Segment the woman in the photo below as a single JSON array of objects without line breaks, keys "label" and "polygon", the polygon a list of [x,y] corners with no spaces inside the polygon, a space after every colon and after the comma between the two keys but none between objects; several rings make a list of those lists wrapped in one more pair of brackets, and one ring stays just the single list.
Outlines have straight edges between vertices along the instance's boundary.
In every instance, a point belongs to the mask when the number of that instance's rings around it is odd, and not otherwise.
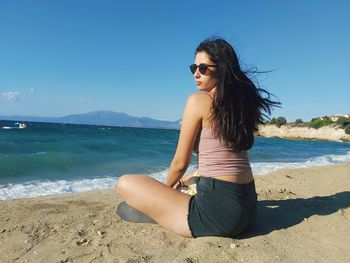
[{"label": "woman", "polygon": [[[149,216],[162,226],[179,234],[186,237],[213,236],[235,236],[254,224],[256,204],[256,195],[253,177],[248,158],[247,150],[253,146],[254,136],[258,124],[263,122],[264,112],[270,114],[270,108],[280,104],[270,100],[270,95],[267,91],[257,88],[254,84],[240,68],[237,56],[231,45],[221,38],[214,38],[203,41],[196,49],[195,62],[189,67],[194,76],[197,87],[200,92],[192,94],[188,99],[185,108],[176,152],[172,161],[165,184],[147,176],[138,174],[123,175],[119,180],[116,189],[129,205]],[[181,186],[185,186],[192,175],[183,177],[190,162],[192,151],[198,152],[198,169],[200,177],[197,187],[197,195],[191,196],[176,190]],[[263,98],[260,93],[265,93],[268,98]]]}]

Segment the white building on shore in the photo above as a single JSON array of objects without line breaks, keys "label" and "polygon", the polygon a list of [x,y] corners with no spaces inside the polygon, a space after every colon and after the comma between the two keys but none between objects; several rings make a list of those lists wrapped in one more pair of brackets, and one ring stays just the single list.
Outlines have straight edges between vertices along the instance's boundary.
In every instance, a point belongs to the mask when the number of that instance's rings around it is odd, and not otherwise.
[{"label": "white building on shore", "polygon": [[349,118],[350,116],[350,114],[344,114],[346,115],[339,114],[335,114],[328,117],[334,122],[338,120],[338,119],[342,117]]}]

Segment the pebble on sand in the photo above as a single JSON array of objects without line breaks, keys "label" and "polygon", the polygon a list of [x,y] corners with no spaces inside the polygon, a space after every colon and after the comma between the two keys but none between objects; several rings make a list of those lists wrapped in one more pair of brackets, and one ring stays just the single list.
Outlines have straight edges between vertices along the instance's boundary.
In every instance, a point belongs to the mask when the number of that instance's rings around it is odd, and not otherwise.
[{"label": "pebble on sand", "polygon": [[238,245],[234,243],[231,243],[230,246],[231,249],[234,249],[238,247]]}]

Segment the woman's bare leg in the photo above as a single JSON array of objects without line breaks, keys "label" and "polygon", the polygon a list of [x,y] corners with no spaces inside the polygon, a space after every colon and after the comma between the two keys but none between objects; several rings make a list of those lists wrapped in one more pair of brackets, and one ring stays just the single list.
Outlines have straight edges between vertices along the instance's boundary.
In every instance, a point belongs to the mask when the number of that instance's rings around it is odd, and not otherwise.
[{"label": "woman's bare leg", "polygon": [[180,235],[187,237],[192,237],[188,224],[187,218],[190,196],[180,192],[150,177],[140,174],[129,174],[127,175],[123,175],[118,181],[116,188],[117,193],[121,195],[124,200],[130,205],[153,219],[162,226]]}]

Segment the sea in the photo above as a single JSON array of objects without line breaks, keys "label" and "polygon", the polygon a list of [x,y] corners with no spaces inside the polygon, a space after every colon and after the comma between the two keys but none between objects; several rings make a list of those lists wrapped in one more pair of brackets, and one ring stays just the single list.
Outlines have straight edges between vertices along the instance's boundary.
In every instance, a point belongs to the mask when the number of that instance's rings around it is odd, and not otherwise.
[{"label": "sea", "polygon": [[[27,198],[48,195],[54,195],[103,189],[114,188],[118,178],[124,174],[137,173],[142,173],[162,181],[166,179],[169,167],[175,152],[179,135],[179,130],[81,125],[26,122],[27,127],[23,129],[0,129],[0,200]],[[254,174],[258,176],[263,176],[268,173],[283,168],[301,168],[336,164],[350,161],[350,143],[300,140],[288,140],[277,138],[263,138],[257,137],[255,141],[253,147],[249,152],[249,156]],[[188,171],[190,172],[196,169],[197,158],[194,153]],[[7,122],[10,126],[16,124]]]}]

